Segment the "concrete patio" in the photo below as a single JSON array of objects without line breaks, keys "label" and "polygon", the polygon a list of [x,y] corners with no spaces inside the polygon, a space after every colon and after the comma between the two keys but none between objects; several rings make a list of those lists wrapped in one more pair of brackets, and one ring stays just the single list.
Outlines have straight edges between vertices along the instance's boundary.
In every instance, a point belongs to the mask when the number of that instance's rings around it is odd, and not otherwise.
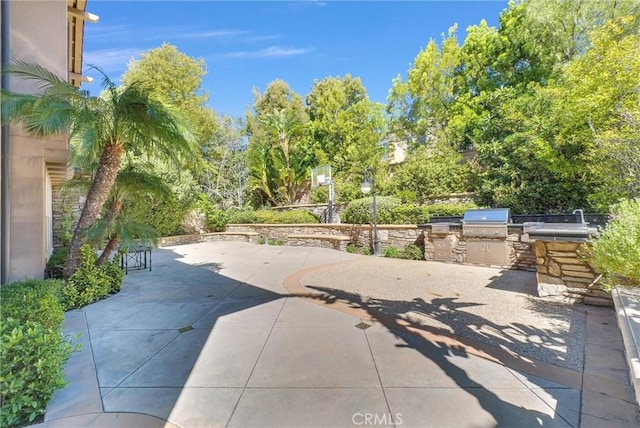
[{"label": "concrete patio", "polygon": [[[70,335],[81,333],[82,350],[74,354],[65,368],[69,385],[55,395],[48,407],[44,427],[243,427],[360,426],[364,425],[420,427],[569,426],[638,426],[638,414],[612,309],[563,307],[554,314],[555,323],[540,325],[545,316],[540,307],[518,321],[518,333],[507,336],[510,326],[504,317],[518,311],[517,301],[539,301],[527,294],[527,275],[512,277],[496,269],[465,267],[471,271],[460,283],[483,290],[488,275],[507,275],[491,292],[491,301],[483,301],[481,314],[450,304],[441,318],[428,315],[445,301],[434,302],[434,298],[465,301],[465,294],[447,295],[459,265],[378,259],[318,248],[268,246],[237,242],[207,242],[153,250],[153,271],[129,272],[120,293],[105,300],[67,314],[65,330]],[[561,346],[533,336],[544,329],[549,337],[561,337],[567,329],[572,337]],[[396,294],[386,295],[390,287],[371,287],[390,281],[382,274],[393,275]],[[416,312],[415,299],[424,304]]]}]

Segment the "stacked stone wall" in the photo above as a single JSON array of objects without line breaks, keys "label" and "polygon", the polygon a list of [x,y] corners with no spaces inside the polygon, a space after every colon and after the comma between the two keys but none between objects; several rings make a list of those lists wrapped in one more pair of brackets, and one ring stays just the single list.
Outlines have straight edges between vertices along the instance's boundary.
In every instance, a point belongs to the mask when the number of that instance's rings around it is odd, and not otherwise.
[{"label": "stacked stone wall", "polygon": [[584,255],[587,251],[587,245],[579,242],[543,241],[535,241],[535,252],[537,259],[537,269],[538,291],[541,296],[561,295],[593,305],[612,306],[611,293],[601,289],[596,283],[599,273]]}]

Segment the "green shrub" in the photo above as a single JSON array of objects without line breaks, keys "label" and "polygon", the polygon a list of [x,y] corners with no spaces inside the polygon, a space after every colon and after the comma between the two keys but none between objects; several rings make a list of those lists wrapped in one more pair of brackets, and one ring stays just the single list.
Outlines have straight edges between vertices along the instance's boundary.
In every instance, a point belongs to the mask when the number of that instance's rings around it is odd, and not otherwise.
[{"label": "green shrub", "polygon": [[47,262],[47,267],[62,266],[65,264],[68,256],[68,248],[64,247],[59,247],[54,249],[52,254]]},{"label": "green shrub", "polygon": [[612,208],[612,218],[606,227],[593,242],[589,252],[594,264],[602,271],[606,287],[621,283],[629,285],[640,286],[640,197],[633,200],[625,200]]},{"label": "green shrub", "polygon": [[59,326],[46,328],[38,322],[29,320],[25,322],[14,318],[4,318],[3,314],[0,333],[0,426],[19,426],[34,422],[37,417],[44,414],[48,400],[52,397],[55,390],[64,386],[63,366],[73,350],[70,344],[63,339]]},{"label": "green shrub", "polygon": [[401,258],[411,260],[424,260],[424,254],[423,250],[419,247],[413,244],[407,244],[403,250],[400,256]]},{"label": "green shrub", "polygon": [[2,310],[1,311],[3,319],[12,318],[25,323],[28,321],[36,321],[46,329],[50,329],[58,327],[63,321],[63,307],[60,303],[58,298],[60,291],[65,284],[62,280],[27,280],[0,287],[0,298]]},{"label": "green shrub", "polygon": [[473,202],[467,202],[465,203],[461,203],[455,204],[445,203],[429,205],[424,206],[425,210],[431,217],[436,216],[463,216],[466,211],[470,209],[475,209],[479,207]]},{"label": "green shrub", "polygon": [[225,211],[220,210],[212,210],[206,213],[207,224],[209,228],[218,231],[222,231],[226,226],[228,222],[228,216]]},{"label": "green shrub", "polygon": [[274,240],[269,240],[266,242],[270,245],[277,246],[281,246],[285,245],[285,241],[281,239],[272,239]]},{"label": "green shrub", "polygon": [[409,204],[404,204],[394,208],[393,213],[394,218],[393,223],[396,224],[413,224],[428,223],[430,219],[430,215],[428,207]]},{"label": "green shrub", "polygon": [[199,193],[196,199],[195,206],[197,210],[204,214],[207,222],[206,226],[209,230],[220,231],[224,230],[229,220],[229,216],[225,211],[217,209],[213,202],[209,198],[205,193]]},{"label": "green shrub", "polygon": [[[372,197],[368,197],[354,200],[349,203],[342,216],[343,223],[362,224],[368,224],[373,223],[373,204]],[[393,197],[382,196],[376,197],[377,213],[377,220],[378,224],[393,224],[394,218],[394,209],[400,205],[400,199]]]},{"label": "green shrub", "polygon": [[305,210],[294,210],[292,211],[277,212],[275,219],[278,224],[315,224],[319,223],[319,219],[317,217]]},{"label": "green shrub", "polygon": [[95,264],[97,257],[94,250],[87,244],[81,248],[82,260],[81,266],[78,269],[68,280],[61,290],[61,301],[65,309],[69,309],[81,307],[101,299],[114,292],[119,291],[124,276],[121,270],[117,265],[117,257],[113,262],[108,262],[101,266],[96,266]]},{"label": "green shrub", "polygon": [[262,209],[263,210],[251,211],[236,211],[229,214],[229,223],[234,224],[315,224],[319,223],[319,219],[317,217],[305,210],[281,211]]},{"label": "green shrub", "polygon": [[72,350],[70,343],[63,339],[60,326],[63,321],[63,307],[59,301],[58,296],[65,282],[59,280],[27,280],[0,287],[0,299],[2,306],[0,325],[0,426],[20,426],[31,422],[44,413],[47,402],[53,394],[54,390],[64,386],[62,368]]},{"label": "green shrub", "polygon": [[399,258],[400,256],[400,250],[396,247],[391,246],[384,249],[383,254],[384,257],[393,258]]},{"label": "green shrub", "polygon": [[346,250],[349,254],[350,253],[358,254],[360,252],[358,247],[354,244],[353,243],[349,243],[348,245],[347,243]]},{"label": "green shrub", "polygon": [[252,210],[234,210],[229,212],[228,219],[228,223],[233,224],[253,224],[258,223],[258,218],[256,214],[256,211]]},{"label": "green shrub", "polygon": [[360,251],[362,255],[371,255],[373,254],[373,250],[369,247],[362,247],[361,251]]},{"label": "green shrub", "polygon": [[321,186],[311,190],[309,194],[309,199],[311,203],[320,204],[328,203],[329,197],[329,186]]},{"label": "green shrub", "polygon": [[162,236],[166,236],[179,235],[184,233],[184,229],[182,225],[183,221],[192,208],[193,202],[188,198],[179,199],[177,196],[173,195],[168,198],[151,197],[144,200],[139,200],[126,206],[126,210],[132,218],[140,219],[144,219],[145,223],[153,227]]}]

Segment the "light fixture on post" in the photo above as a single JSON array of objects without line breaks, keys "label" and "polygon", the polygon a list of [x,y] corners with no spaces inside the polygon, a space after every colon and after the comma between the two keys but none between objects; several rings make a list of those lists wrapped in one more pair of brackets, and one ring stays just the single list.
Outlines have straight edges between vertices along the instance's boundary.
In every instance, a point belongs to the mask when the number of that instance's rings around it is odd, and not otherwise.
[{"label": "light fixture on post", "polygon": [[376,199],[375,176],[375,169],[367,167],[364,171],[364,178],[363,182],[361,186],[361,190],[363,194],[367,194],[371,191],[373,200],[372,204],[373,212],[373,228],[374,232],[373,247],[373,254],[376,256],[380,256],[379,242],[379,238],[377,224],[377,212]]}]

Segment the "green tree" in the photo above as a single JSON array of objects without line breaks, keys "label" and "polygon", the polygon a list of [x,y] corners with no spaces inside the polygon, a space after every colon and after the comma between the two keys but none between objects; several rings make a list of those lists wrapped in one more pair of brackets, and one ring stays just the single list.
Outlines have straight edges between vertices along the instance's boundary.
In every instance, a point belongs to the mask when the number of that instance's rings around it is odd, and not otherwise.
[{"label": "green tree", "polygon": [[311,120],[312,146],[319,164],[331,164],[335,182],[342,184],[335,189],[344,195],[348,189],[341,183],[357,182],[358,187],[363,178],[363,171],[367,167],[382,171],[382,158],[384,151],[381,143],[386,133],[386,123],[383,113],[383,105],[369,100],[366,90],[359,78],[353,78],[348,74],[343,77],[329,77],[322,80],[316,80],[306,99],[308,112]]},{"label": "green tree", "polygon": [[202,87],[202,79],[207,73],[205,61],[201,58],[193,58],[179,51],[176,46],[164,42],[160,47],[142,53],[140,59],[130,61],[127,69],[122,77],[122,81],[125,86],[135,84],[147,92],[180,110],[184,118],[188,121],[196,143],[200,149],[200,156],[190,159],[185,168],[189,169],[197,180],[201,181],[204,175],[211,172],[215,173],[214,164],[219,161],[219,151],[216,145],[216,134],[218,130],[218,122],[215,112],[205,104],[209,101],[209,95]]},{"label": "green tree", "polygon": [[395,78],[389,94],[387,110],[391,115],[391,131],[397,135],[406,138],[410,146],[414,147],[421,144],[433,143],[437,139],[443,139],[450,119],[452,105],[456,102],[459,92],[458,71],[462,65],[461,60],[461,49],[457,41],[456,32],[458,26],[453,26],[442,42],[441,49],[434,40],[430,40],[426,48],[417,55],[411,68],[409,69],[406,83],[399,76]]},{"label": "green tree", "polygon": [[247,189],[248,171],[246,144],[243,139],[243,125],[240,120],[225,116],[219,116],[213,143],[207,150],[216,150],[215,154],[205,153],[205,156],[213,166],[202,175],[200,183],[201,190],[221,209],[242,208],[245,202],[245,194]]},{"label": "green tree", "polygon": [[433,148],[421,147],[411,154],[408,160],[396,169],[391,180],[391,186],[395,195],[407,202],[417,202],[423,204],[429,201],[429,198],[454,193],[468,191],[472,183],[471,167],[469,163],[464,162],[460,154],[447,145],[441,144]]},{"label": "green tree", "polygon": [[257,161],[250,164],[250,176],[253,180],[256,189],[262,192],[268,199],[269,203],[276,205],[283,204],[289,205],[299,201],[309,188],[310,161],[304,152],[304,145],[308,138],[308,128],[302,123],[294,110],[282,109],[261,117],[261,127],[264,137],[262,142],[255,141],[251,152],[250,161]]},{"label": "green tree", "polygon": [[309,121],[301,97],[296,93],[281,79],[270,83],[263,95],[255,90],[254,111],[247,114],[247,132],[249,139],[247,150],[249,185],[253,192],[255,205],[268,204],[272,205],[289,204],[299,200],[308,187],[309,167],[314,164],[314,153],[309,136]]},{"label": "green tree", "polygon": [[177,159],[181,156],[193,156],[193,145],[175,110],[152,96],[135,84],[118,88],[105,74],[102,82],[103,92],[100,97],[94,97],[82,92],[46,69],[38,65],[16,62],[4,71],[25,79],[33,80],[41,91],[38,95],[12,93],[7,91],[2,92],[2,104],[3,122],[12,121],[21,122],[27,131],[38,138],[67,131],[73,140],[77,141],[83,151],[94,153],[99,160],[87,197],[70,245],[69,258],[65,267],[65,277],[69,277],[80,265],[80,248],[86,241],[86,231],[98,218],[114,184],[125,153],[143,153],[152,150],[155,156],[163,156],[169,159]]},{"label": "green tree", "polygon": [[640,15],[636,17],[624,17],[610,21],[590,34],[590,47],[584,55],[569,63],[562,80],[549,91],[553,97],[557,131],[547,142],[545,148],[557,158],[566,159],[565,164],[571,161],[574,168],[584,171],[592,178],[592,186],[589,198],[594,205],[604,210],[620,199],[640,196],[640,42],[640,36],[635,30],[636,22],[640,20]]}]

